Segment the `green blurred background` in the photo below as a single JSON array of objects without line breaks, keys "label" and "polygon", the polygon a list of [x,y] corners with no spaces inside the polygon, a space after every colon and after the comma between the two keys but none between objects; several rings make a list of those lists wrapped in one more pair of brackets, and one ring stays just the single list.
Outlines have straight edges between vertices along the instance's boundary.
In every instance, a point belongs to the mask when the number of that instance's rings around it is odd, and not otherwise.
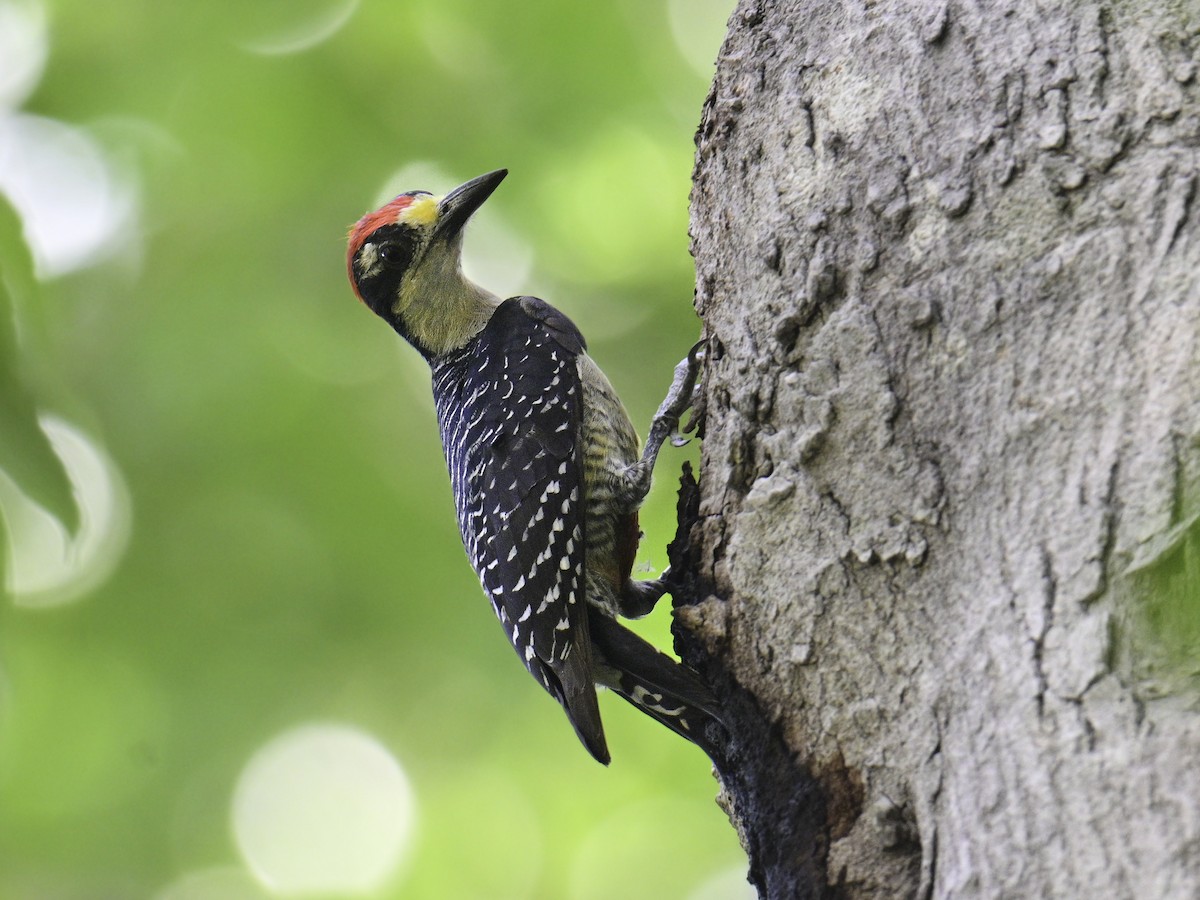
[{"label": "green blurred background", "polygon": [[[750,898],[736,836],[713,800],[716,788],[704,755],[610,695],[601,699],[615,762],[606,770],[587,757],[555,703],[532,682],[504,639],[461,552],[422,360],[354,300],[344,276],[344,234],[359,214],[402,189],[444,190],[500,165],[512,173],[474,222],[466,245],[468,272],[498,293],[538,293],[572,315],[643,429],[697,330],[686,230],[693,133],[732,0],[626,0],[594,4],[465,0],[259,0],[249,4],[0,0],[0,460],[7,596],[0,605],[0,897],[4,900],[253,898],[295,895],[425,898]],[[646,573],[662,568],[673,527],[673,474],[694,449],[666,452],[644,519]],[[640,630],[669,646],[666,605]]]}]

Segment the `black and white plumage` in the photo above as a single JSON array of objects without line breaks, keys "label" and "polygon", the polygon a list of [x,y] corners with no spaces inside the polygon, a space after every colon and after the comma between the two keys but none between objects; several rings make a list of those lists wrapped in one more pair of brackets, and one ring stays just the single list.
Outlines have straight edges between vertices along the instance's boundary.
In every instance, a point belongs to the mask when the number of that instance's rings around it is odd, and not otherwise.
[{"label": "black and white plumage", "polygon": [[572,324],[537,298],[519,297],[500,303],[485,328],[460,349],[432,359],[434,396],[464,547],[499,620],[530,673],[566,708],[580,738],[594,755],[604,754],[604,740],[593,685],[585,606],[585,550],[582,459],[577,451],[582,418],[582,388],[576,362],[584,341]]},{"label": "black and white plumage", "polygon": [[582,334],[566,316],[540,299],[520,296],[503,301],[462,277],[459,261],[462,226],[506,174],[500,170],[467,183],[441,199],[420,191],[402,195],[358,222],[351,234],[347,268],[358,296],[421,352],[431,366],[435,404],[462,537],[469,558],[507,636],[531,674],[562,704],[581,741],[598,761],[609,759],[594,686],[605,686],[712,754],[722,735],[716,701],[699,676],[622,627],[614,617],[645,615],[667,588],[662,581],[635,581],[629,578],[638,541],[637,508],[646,495],[658,449],[689,404],[696,373],[693,355],[678,367],[671,393],[656,417],[644,452],[639,458],[636,433],[610,384],[588,355]]}]

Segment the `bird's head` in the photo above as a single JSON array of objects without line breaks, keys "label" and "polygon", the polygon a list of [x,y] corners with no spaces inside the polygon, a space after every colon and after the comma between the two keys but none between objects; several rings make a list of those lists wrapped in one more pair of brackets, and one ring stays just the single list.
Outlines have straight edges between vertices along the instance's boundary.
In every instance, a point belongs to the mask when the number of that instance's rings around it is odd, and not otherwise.
[{"label": "bird's head", "polygon": [[508,173],[502,168],[470,180],[440,198],[422,190],[401,194],[380,208],[362,217],[350,231],[347,258],[348,277],[358,298],[428,357],[460,346],[481,329],[498,300],[466,279],[461,272],[462,229]]}]

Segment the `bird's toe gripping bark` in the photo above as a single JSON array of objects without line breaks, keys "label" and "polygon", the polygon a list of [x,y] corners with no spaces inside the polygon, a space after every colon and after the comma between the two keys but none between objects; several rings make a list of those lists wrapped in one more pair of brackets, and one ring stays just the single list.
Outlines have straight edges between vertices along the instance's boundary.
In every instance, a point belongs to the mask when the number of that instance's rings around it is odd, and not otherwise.
[{"label": "bird's toe gripping bark", "polygon": [[634,619],[641,618],[650,613],[664,594],[669,592],[671,584],[665,571],[661,578],[650,580],[629,579],[624,586],[618,598],[618,607],[620,615],[625,618]]},{"label": "bird's toe gripping bark", "polygon": [[[691,348],[687,356],[677,364],[672,384],[651,425],[651,436],[654,436],[656,427],[663,431],[658,445],[670,434],[674,445],[681,446],[687,442],[679,428],[679,422],[684,412],[695,407],[699,400],[700,395],[699,374],[705,358],[704,341],[699,341]],[[648,437],[647,450],[652,442]],[[690,423],[685,431],[691,431]]]},{"label": "bird's toe gripping bark", "polygon": [[698,393],[698,378],[704,358],[703,342],[697,342],[682,361],[675,367],[674,378],[666,396],[655,415],[648,433],[641,459],[626,471],[627,496],[634,508],[639,504],[649,491],[654,467],[661,447],[668,437],[673,437],[673,443],[678,446],[687,442],[678,434],[680,418],[693,404]]}]

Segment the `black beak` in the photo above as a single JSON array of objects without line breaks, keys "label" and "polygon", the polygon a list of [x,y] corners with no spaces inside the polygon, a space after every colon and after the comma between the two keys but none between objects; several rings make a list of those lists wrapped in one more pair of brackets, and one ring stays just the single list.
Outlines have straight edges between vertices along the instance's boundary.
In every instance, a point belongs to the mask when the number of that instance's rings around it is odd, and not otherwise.
[{"label": "black beak", "polygon": [[494,191],[508,173],[508,169],[499,169],[475,178],[455,188],[442,199],[438,208],[438,222],[433,236],[444,240],[450,240],[459,234],[470,218]]}]

